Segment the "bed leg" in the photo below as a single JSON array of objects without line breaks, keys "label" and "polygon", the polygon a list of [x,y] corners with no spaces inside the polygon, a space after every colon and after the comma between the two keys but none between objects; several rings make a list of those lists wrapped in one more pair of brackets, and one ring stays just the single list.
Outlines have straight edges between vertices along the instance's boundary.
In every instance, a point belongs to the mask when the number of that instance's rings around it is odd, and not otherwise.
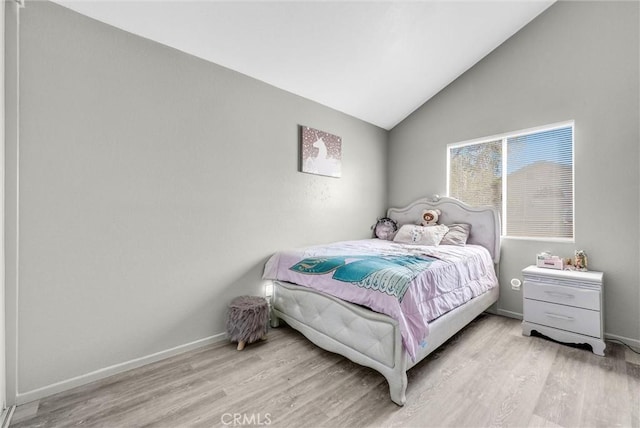
[{"label": "bed leg", "polygon": [[270,324],[272,328],[276,328],[280,326],[280,319],[277,317],[272,313],[271,315]]},{"label": "bed leg", "polygon": [[403,407],[406,402],[406,390],[408,382],[406,371],[402,371],[401,375],[393,379],[387,378],[389,385],[391,400],[396,404]]}]

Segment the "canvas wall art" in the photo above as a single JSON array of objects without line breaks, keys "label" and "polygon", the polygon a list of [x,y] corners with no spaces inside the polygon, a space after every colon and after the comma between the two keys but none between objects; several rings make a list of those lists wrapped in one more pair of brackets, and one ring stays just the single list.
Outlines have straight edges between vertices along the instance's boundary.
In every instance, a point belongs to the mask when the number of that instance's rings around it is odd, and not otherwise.
[{"label": "canvas wall art", "polygon": [[341,177],[342,138],[338,136],[306,126],[301,126],[301,147],[300,151],[301,155],[300,163],[302,172],[333,177]]}]

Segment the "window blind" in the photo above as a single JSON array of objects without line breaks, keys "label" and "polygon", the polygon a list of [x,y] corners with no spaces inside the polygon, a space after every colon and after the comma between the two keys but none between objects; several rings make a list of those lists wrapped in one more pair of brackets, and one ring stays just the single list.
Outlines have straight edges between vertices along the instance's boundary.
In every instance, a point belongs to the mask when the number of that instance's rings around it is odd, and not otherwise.
[{"label": "window blind", "polygon": [[507,138],[506,213],[506,236],[573,238],[573,127],[565,127],[536,133]]},{"label": "window blind", "polygon": [[470,143],[452,144],[448,146],[448,171],[447,186],[449,195],[472,205],[486,205],[494,207],[501,213],[504,235],[512,237],[572,239],[574,231],[573,156],[573,122],[529,131],[511,133]]}]

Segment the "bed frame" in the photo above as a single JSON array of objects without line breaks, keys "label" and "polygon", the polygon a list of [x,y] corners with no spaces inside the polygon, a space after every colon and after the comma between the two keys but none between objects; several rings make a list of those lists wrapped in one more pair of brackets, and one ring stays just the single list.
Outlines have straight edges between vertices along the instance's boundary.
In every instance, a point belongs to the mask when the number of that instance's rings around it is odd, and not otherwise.
[{"label": "bed frame", "polygon": [[[392,401],[401,406],[406,402],[407,377],[406,372],[498,300],[498,286],[441,316],[429,324],[430,330],[426,346],[420,350],[414,362],[403,347],[398,322],[386,315],[381,314],[312,289],[281,281],[274,280],[271,325],[276,328],[281,320],[300,332],[315,344],[324,349],[342,355],[356,363],[369,367],[381,373],[388,381]],[[390,208],[386,215],[397,221],[399,225],[416,223],[425,209],[441,209],[440,224],[467,223],[472,225],[468,243],[481,245],[488,249],[497,268],[500,256],[500,222],[498,214],[493,208],[486,207],[478,208],[471,207],[453,198],[435,196],[418,200],[403,208]]]}]

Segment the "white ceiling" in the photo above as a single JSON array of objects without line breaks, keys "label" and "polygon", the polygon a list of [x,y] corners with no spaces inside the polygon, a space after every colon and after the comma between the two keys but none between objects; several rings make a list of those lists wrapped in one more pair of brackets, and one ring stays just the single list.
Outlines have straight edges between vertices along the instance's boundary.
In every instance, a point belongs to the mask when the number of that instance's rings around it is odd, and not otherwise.
[{"label": "white ceiling", "polygon": [[528,23],[556,0],[466,1],[268,1],[190,1],[54,0],[59,4],[100,21],[224,66],[384,128],[390,129]]}]

